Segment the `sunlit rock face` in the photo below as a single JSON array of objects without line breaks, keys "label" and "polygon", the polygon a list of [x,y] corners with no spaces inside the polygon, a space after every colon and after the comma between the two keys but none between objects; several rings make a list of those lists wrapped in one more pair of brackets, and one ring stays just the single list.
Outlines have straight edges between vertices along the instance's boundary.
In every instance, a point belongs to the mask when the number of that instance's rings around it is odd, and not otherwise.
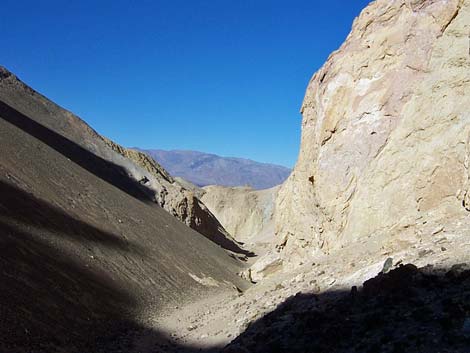
[{"label": "sunlit rock face", "polygon": [[268,189],[260,190],[254,190],[249,187],[226,187],[213,185],[204,187],[201,191],[202,195],[200,199],[204,203],[220,222],[223,226],[236,240],[241,242],[261,245],[263,243],[272,243],[274,234],[273,219],[275,201],[279,186]]},{"label": "sunlit rock face", "polygon": [[470,29],[470,0],[431,0],[403,1],[378,0],[370,4],[355,21],[351,32],[340,49],[333,53],[309,83],[301,110],[303,115],[301,148],[295,169],[280,190],[276,207],[277,251],[281,253],[285,264],[294,266],[317,252],[328,252],[378,233],[386,234],[389,239],[404,230],[428,220],[463,224],[462,229],[468,228],[469,193],[470,69],[469,35]]}]

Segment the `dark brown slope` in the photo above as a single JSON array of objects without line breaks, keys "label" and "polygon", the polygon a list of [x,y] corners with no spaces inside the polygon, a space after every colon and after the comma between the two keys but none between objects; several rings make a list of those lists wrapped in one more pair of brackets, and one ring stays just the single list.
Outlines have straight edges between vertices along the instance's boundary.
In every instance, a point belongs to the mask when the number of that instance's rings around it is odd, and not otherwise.
[{"label": "dark brown slope", "polygon": [[[85,123],[26,87],[7,71],[0,69],[0,348],[0,352],[86,352],[113,351],[109,344],[116,344],[131,327],[140,327],[144,321],[170,305],[189,300],[211,290],[221,290],[234,284],[243,286],[236,274],[240,266],[219,247],[178,221],[150,200],[149,191],[127,176],[125,171],[104,157],[113,153]],[[219,287],[204,287],[192,278],[191,274],[200,278],[211,277],[219,283]]]},{"label": "dark brown slope", "polygon": [[[18,107],[28,110],[30,106],[36,118],[52,130],[50,131],[34,121],[20,119],[14,114],[8,114],[10,121],[34,136],[47,142],[54,149],[58,149],[85,169],[99,173],[101,177],[126,192],[137,193],[147,199],[152,199],[167,211],[187,225],[227,250],[242,254],[249,255],[248,251],[241,249],[239,245],[223,228],[211,212],[190,192],[181,187],[163,168],[146,155],[140,152],[123,148],[112,141],[99,135],[80,119],[32,90],[5,69],[0,68],[1,85],[5,90],[4,100],[7,105],[2,107],[5,112],[12,107]],[[135,187],[135,182],[144,179],[148,180],[145,189]],[[112,162],[112,167],[104,163],[103,159]],[[90,150],[92,154],[83,153],[83,149]],[[130,176],[125,178],[116,178],[117,175]]]}]

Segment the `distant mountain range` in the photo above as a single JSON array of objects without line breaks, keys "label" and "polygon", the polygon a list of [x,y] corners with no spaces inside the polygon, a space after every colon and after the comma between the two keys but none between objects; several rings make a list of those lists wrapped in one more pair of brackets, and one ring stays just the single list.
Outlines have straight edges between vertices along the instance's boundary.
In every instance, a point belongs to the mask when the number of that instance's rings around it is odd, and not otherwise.
[{"label": "distant mountain range", "polygon": [[198,186],[216,185],[227,186],[249,186],[255,189],[266,189],[281,184],[290,175],[290,169],[282,166],[257,162],[246,159],[230,157],[222,157],[217,155],[195,151],[183,150],[174,150],[170,151],[153,149],[149,150],[138,149],[148,154],[164,167],[172,176],[183,178]]}]

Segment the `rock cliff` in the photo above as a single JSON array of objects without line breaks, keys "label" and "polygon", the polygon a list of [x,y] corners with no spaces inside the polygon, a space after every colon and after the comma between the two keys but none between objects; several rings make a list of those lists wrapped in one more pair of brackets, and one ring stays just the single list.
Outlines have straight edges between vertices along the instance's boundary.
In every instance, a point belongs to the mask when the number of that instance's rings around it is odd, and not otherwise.
[{"label": "rock cliff", "polygon": [[470,54],[469,50],[470,0],[378,0],[370,4],[354,22],[351,32],[345,42],[313,77],[308,85],[301,111],[303,116],[301,146],[297,163],[292,173],[279,192],[276,209],[277,249],[286,265],[296,266],[316,253],[327,253],[360,240],[375,239],[382,245],[413,239],[431,224],[460,232],[469,230],[468,212],[470,208],[469,176],[470,146]]},{"label": "rock cliff", "polygon": [[254,190],[248,187],[236,187],[206,186],[199,191],[202,193],[201,199],[204,203],[220,222],[223,226],[237,241],[245,243],[249,249],[258,255],[264,254],[274,240],[274,212],[275,200],[280,186],[277,186],[269,189],[259,190]]}]

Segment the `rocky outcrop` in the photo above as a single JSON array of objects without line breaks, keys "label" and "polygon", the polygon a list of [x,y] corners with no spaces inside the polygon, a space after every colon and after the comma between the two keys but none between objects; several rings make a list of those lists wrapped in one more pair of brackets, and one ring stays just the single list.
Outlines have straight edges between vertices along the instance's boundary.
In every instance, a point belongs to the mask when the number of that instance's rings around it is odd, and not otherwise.
[{"label": "rocky outcrop", "polygon": [[218,220],[204,204],[199,199],[192,190],[185,188],[178,182],[160,165],[145,153],[135,150],[125,148],[108,139],[103,137],[104,142],[115,151],[129,160],[139,168],[130,165],[126,168],[135,180],[139,181],[149,189],[154,191],[154,199],[156,203],[188,226],[192,228],[226,249],[234,252],[247,254],[223,227]]},{"label": "rocky outcrop", "polygon": [[223,226],[237,241],[246,243],[249,248],[257,254],[261,254],[265,252],[267,247],[273,242],[274,236],[274,213],[275,199],[280,186],[269,189],[261,190],[254,190],[248,187],[236,187],[208,186],[201,189],[202,193],[201,199],[204,203],[220,222]]},{"label": "rocky outcrop", "polygon": [[470,74],[469,33],[470,29],[470,0],[435,1],[431,0],[378,0],[370,4],[355,21],[351,32],[339,50],[333,53],[310,81],[301,110],[303,115],[301,147],[297,163],[292,173],[279,192],[276,209],[277,248],[286,263],[295,266],[318,252],[328,253],[343,246],[379,234],[386,234],[387,241],[405,232],[411,237],[420,232],[419,226],[431,222],[457,224],[463,232],[469,229],[468,213],[470,200],[469,194]]}]

